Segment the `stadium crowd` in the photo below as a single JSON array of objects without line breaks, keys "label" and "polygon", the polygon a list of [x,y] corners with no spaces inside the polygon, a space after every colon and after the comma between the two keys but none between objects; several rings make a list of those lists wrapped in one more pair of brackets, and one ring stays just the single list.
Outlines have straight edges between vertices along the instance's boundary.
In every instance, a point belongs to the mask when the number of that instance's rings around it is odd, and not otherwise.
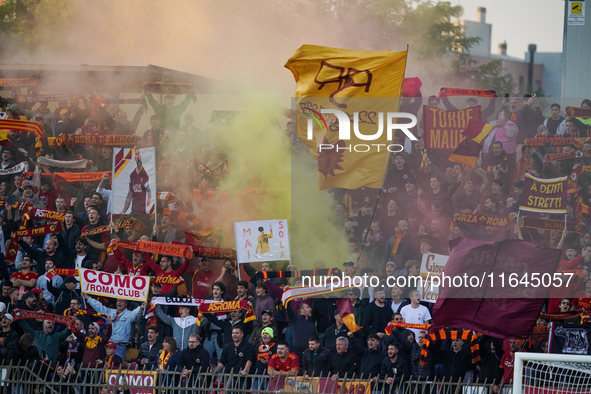
[{"label": "stadium crowd", "polygon": [[[0,177],[0,198],[3,202],[0,238],[2,291],[0,297],[0,358],[3,363],[44,363],[56,379],[74,375],[83,368],[177,370],[185,380],[205,370],[274,377],[322,375],[334,380],[360,375],[390,386],[411,378],[508,382],[512,373],[512,354],[519,349],[547,352],[547,340],[521,341],[479,336],[480,361],[474,363],[470,340],[442,338],[430,343],[429,351],[422,355],[428,329],[400,327],[395,323],[430,324],[433,304],[421,301],[421,293],[410,287],[351,288],[336,295],[296,299],[285,305],[280,301],[287,285],[298,285],[298,279],[262,278],[256,273],[293,270],[288,261],[242,265],[249,278],[238,279],[236,261],[198,257],[191,260],[172,256],[157,256],[118,247],[112,241],[190,242],[182,229],[201,229],[171,214],[158,215],[159,225],[153,225],[154,215],[137,215],[147,230],[113,226],[114,231],[82,236],[83,232],[111,223],[111,176],[105,175],[100,181],[58,182],[43,176],[38,186],[26,175],[11,174]],[[551,104],[549,118],[544,117],[538,98],[529,96],[490,100],[482,114],[494,127],[475,168],[447,161],[450,152],[426,151],[422,137],[406,152],[393,154],[380,198],[376,189],[334,190],[334,223],[347,237],[351,262],[340,263],[344,274],[378,276],[383,283],[388,276],[417,276],[424,253],[449,254],[449,240],[462,237],[494,241],[518,237],[541,246],[565,250],[561,268],[577,272],[581,292],[575,298],[549,299],[544,311],[558,315],[589,308],[591,301],[591,234],[586,220],[571,199],[568,206],[567,220],[584,223],[580,233],[520,228],[514,220],[501,227],[454,222],[454,214],[465,213],[507,218],[518,211],[526,171],[540,177],[570,176],[576,163],[584,167],[591,164],[591,140],[558,148],[524,146],[527,137],[562,135],[588,129],[588,118],[563,118],[559,104]],[[109,146],[62,145],[59,149],[46,138],[69,134],[96,135],[136,135],[138,148],[155,146],[159,189],[175,192],[176,210],[193,213],[193,190],[214,191],[220,179],[200,172],[196,157],[212,169],[226,159],[214,136],[197,128],[192,113],[186,112],[193,92],[175,106],[175,96],[166,95],[161,105],[149,93],[131,120],[118,106],[93,102],[92,96],[59,103],[51,111],[47,102],[9,105],[7,118],[40,121],[47,137],[37,139],[28,132],[8,131],[2,149],[0,171],[24,161],[33,169],[40,156],[63,161],[89,159],[88,172],[113,171],[113,148]],[[180,285],[152,283],[147,303],[89,295],[81,291],[77,277],[54,275],[54,269],[86,268],[120,274],[182,278]],[[253,306],[255,320],[246,322],[246,311],[205,314],[198,325],[195,307],[149,304],[152,297],[164,295],[219,301],[246,300]],[[19,239],[15,262],[4,260],[13,234],[22,227],[49,224],[51,219],[27,220],[18,203],[66,214],[61,232]],[[15,319],[20,309],[76,317],[73,331],[51,320]],[[358,330],[352,330],[344,322],[336,300],[349,300]],[[423,100],[421,96],[403,99],[402,110],[418,114]],[[268,381],[237,377],[237,384],[251,384],[253,391],[267,389]],[[578,152],[573,159],[544,162],[545,153]],[[427,105],[455,110],[449,99],[430,96]],[[591,184],[580,177],[582,202],[591,202]],[[150,113],[150,129],[143,132],[136,128],[144,114]],[[469,97],[465,105],[472,108],[485,99]],[[313,268],[335,267],[335,262],[317,262]],[[550,319],[541,317],[536,325],[547,326]],[[591,108],[591,101],[584,99],[581,108]],[[421,127],[415,128],[414,135],[423,135]]]}]

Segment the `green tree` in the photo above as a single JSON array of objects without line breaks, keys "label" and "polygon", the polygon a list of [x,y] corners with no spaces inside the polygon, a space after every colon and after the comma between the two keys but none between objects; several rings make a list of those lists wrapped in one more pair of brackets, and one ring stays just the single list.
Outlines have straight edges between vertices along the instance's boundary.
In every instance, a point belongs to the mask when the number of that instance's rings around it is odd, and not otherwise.
[{"label": "green tree", "polygon": [[[0,38],[3,45],[0,45],[0,51],[12,50],[16,47],[21,46],[28,50],[34,50],[44,43],[45,34],[49,29],[53,32],[66,32],[70,20],[72,16],[72,0],[5,0],[0,6]],[[59,44],[64,45],[64,41]]]},{"label": "green tree", "polygon": [[352,9],[360,24],[370,30],[363,33],[372,39],[364,49],[381,50],[392,47],[392,43],[406,43],[410,45],[409,58],[418,60],[423,68],[436,70],[443,81],[456,83],[466,87],[493,89],[500,94],[513,91],[514,83],[510,75],[505,74],[500,60],[494,60],[484,64],[477,64],[470,54],[470,50],[481,38],[466,36],[462,25],[457,23],[464,10],[461,6],[452,6],[449,2],[441,1],[435,2],[428,0],[322,0],[314,4],[308,0],[299,0],[304,5],[316,4],[324,15],[330,16],[327,24],[333,25],[347,23],[351,18]]}]

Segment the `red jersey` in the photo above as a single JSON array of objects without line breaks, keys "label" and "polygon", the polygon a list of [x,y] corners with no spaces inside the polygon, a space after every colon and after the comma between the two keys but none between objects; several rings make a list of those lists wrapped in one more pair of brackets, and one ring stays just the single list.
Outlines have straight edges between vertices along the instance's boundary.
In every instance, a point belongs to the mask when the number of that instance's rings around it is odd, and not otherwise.
[{"label": "red jersey", "polygon": [[149,178],[147,173],[143,167],[142,168],[139,173],[135,169],[130,175],[130,188],[132,192],[132,209],[131,213],[146,214],[146,190],[149,186]]},{"label": "red jersey", "polygon": [[585,291],[581,291],[576,294],[576,298],[574,298],[572,303],[577,310],[580,309],[584,309],[588,311],[591,311],[591,298],[588,297],[585,293]]},{"label": "red jersey", "polygon": [[213,270],[206,271],[200,270],[196,270],[193,276],[192,283],[192,291],[194,299],[204,299],[210,297],[212,294],[212,290],[211,288],[216,279],[219,277],[219,273],[214,272]]},{"label": "red jersey", "polygon": [[[16,272],[11,275],[11,279],[14,278],[28,281],[33,279],[37,280],[39,276],[37,273],[31,271],[25,274],[19,271],[20,272]],[[25,287],[27,291],[31,290],[36,286],[31,286],[33,287]]]},{"label": "red jersey", "polygon": [[290,351],[288,355],[284,361],[279,357],[277,353],[271,356],[269,363],[269,367],[278,371],[282,371],[286,372],[291,370],[300,368],[300,361],[297,355]]},{"label": "red jersey", "polygon": [[118,248],[113,248],[113,252],[120,266],[122,266],[128,275],[135,276],[149,276],[150,268],[147,264],[141,264],[135,268],[132,261],[128,260]]},{"label": "red jersey", "polygon": [[502,358],[501,361],[500,367],[504,370],[503,376],[503,380],[504,384],[509,384],[513,382],[513,373],[514,359],[515,357],[513,353],[505,353]]},{"label": "red jersey", "polygon": [[[144,265],[147,265],[157,276],[162,277],[170,277],[179,278],[184,272],[188,266],[189,262],[189,259],[186,259],[179,269],[168,272],[164,272],[161,267],[156,264],[148,254],[144,252],[143,255],[146,262]],[[173,284],[163,284],[161,292],[162,294],[166,294],[170,292],[174,289],[175,285]]]}]

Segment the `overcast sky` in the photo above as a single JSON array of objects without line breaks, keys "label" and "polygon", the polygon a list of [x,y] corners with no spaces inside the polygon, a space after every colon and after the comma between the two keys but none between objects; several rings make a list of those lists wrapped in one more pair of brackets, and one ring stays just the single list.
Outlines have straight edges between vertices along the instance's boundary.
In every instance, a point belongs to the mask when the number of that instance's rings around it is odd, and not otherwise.
[{"label": "overcast sky", "polygon": [[[529,43],[537,44],[537,52],[562,52],[563,40],[564,10],[564,0],[451,0],[452,5],[460,5],[465,9],[462,19],[478,21],[477,12],[478,7],[486,7],[486,22],[492,24],[492,33],[491,52],[496,54],[499,42],[507,41],[509,56],[523,58]],[[588,14],[587,18],[591,18]]]}]

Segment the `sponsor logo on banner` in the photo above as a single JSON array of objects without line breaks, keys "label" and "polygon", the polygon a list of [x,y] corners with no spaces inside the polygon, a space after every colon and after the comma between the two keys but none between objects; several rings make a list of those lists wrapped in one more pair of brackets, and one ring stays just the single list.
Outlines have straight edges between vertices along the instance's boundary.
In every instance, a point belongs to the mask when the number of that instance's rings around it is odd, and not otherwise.
[{"label": "sponsor logo on banner", "polygon": [[449,256],[430,253],[425,254],[423,254],[419,276],[423,278],[423,280],[417,282],[417,289],[420,293],[421,297],[421,301],[435,303],[439,295],[439,286],[433,286],[432,279],[435,277],[439,278],[444,270]]},{"label": "sponsor logo on banner", "polygon": [[268,220],[264,221],[240,222],[235,222],[236,251],[238,263],[252,262],[273,261],[290,260],[289,229],[287,220]]},{"label": "sponsor logo on banner", "polygon": [[140,276],[120,275],[88,269],[79,268],[80,286],[81,290],[86,293],[114,298],[118,298],[146,302],[148,295],[150,282],[150,278],[146,276]]}]

